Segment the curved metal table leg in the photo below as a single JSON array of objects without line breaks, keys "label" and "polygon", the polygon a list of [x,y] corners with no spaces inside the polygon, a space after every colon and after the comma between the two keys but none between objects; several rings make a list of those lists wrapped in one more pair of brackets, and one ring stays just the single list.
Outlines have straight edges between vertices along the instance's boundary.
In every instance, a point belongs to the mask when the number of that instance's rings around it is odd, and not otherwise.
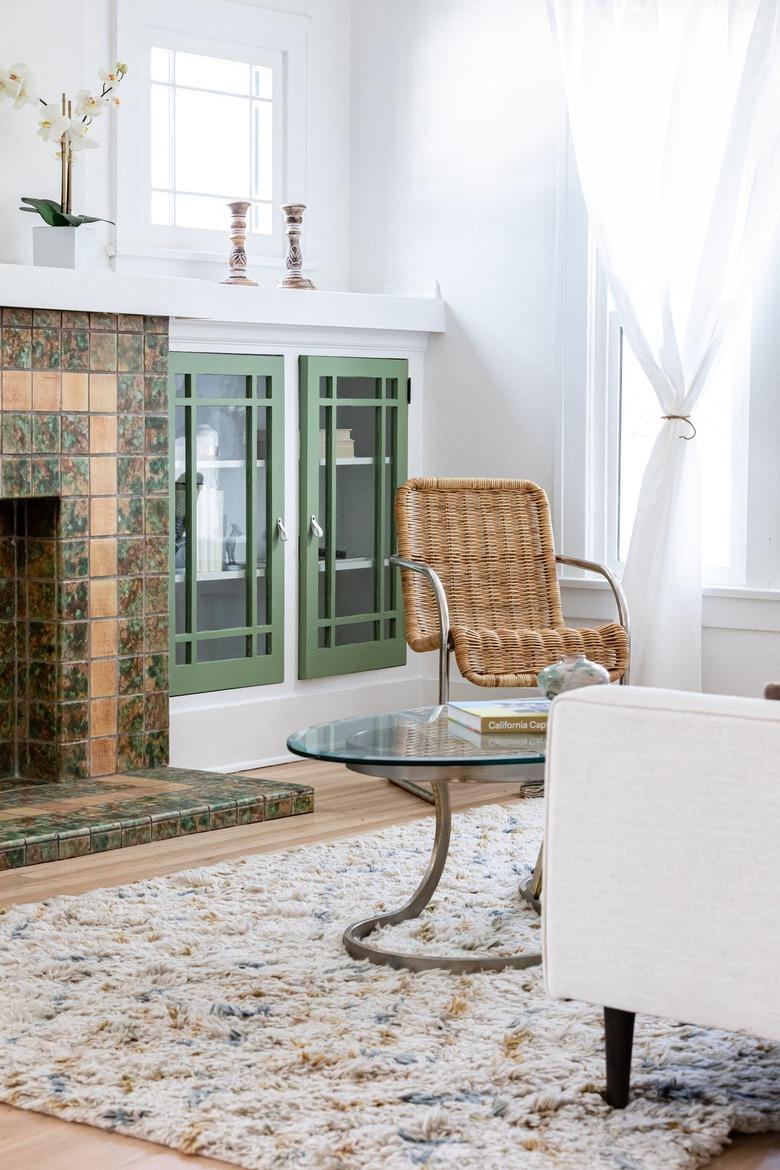
[{"label": "curved metal table leg", "polygon": [[543,845],[539,850],[535,865],[530,878],[527,882],[520,884],[519,889],[520,896],[534,909],[537,914],[541,914],[541,897],[543,881]]},{"label": "curved metal table leg", "polygon": [[453,958],[400,953],[382,949],[362,940],[379,927],[398,923],[418,916],[428,904],[437,888],[447,860],[451,833],[451,812],[448,785],[446,781],[433,781],[432,785],[436,814],[435,834],[431,855],[423,878],[409,901],[399,909],[356,922],[344,930],[343,941],[347,952],[354,958],[367,960],[374,963],[417,972],[432,969],[445,969],[454,973],[470,973],[482,971],[495,971],[511,968],[525,968],[541,964],[540,952],[530,952],[515,956],[479,956],[464,958]]}]

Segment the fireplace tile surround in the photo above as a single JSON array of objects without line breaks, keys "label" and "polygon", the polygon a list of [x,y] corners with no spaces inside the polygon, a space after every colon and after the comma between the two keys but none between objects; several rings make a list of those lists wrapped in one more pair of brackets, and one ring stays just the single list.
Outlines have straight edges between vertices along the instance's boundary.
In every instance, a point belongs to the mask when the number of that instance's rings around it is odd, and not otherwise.
[{"label": "fireplace tile surround", "polygon": [[0,314],[0,780],[69,780],[167,764],[168,758],[168,450],[167,381],[168,320],[164,317],[9,307]]}]

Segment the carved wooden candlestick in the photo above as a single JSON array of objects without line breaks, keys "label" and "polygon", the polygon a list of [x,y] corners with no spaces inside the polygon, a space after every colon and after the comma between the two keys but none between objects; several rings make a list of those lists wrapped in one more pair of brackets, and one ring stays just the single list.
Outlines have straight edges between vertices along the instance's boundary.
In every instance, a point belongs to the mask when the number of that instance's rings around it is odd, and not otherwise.
[{"label": "carved wooden candlestick", "polygon": [[221,283],[234,285],[255,286],[258,284],[246,276],[247,259],[246,254],[246,215],[250,205],[250,201],[237,201],[228,204],[231,214],[230,237],[233,247],[229,258],[230,276]]},{"label": "carved wooden candlestick", "polygon": [[303,214],[306,205],[297,203],[281,205],[281,209],[285,216],[285,230],[288,242],[285,261],[286,275],[278,284],[278,288],[314,289],[315,287],[311,280],[302,275],[302,256],[300,244]]}]

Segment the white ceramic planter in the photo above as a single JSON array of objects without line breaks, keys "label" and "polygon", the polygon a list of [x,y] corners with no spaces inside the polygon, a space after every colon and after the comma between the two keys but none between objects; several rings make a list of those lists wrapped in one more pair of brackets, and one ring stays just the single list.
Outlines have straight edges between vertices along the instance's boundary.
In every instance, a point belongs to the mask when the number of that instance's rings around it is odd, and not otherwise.
[{"label": "white ceramic planter", "polygon": [[94,269],[97,265],[97,234],[94,228],[87,225],[76,227],[53,227],[42,225],[33,228],[33,261],[36,266],[76,269]]}]

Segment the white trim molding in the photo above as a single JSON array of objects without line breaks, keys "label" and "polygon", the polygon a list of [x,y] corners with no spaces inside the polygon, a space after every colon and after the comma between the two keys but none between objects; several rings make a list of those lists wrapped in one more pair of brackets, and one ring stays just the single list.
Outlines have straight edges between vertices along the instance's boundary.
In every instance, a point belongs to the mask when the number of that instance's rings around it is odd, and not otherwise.
[{"label": "white trim molding", "polygon": [[[703,589],[703,628],[780,633],[780,590],[758,589],[712,586]],[[562,578],[560,582],[564,612],[567,622],[575,619],[587,622],[598,622],[615,620],[614,600],[608,586],[600,581]]]},{"label": "white trim molding", "polygon": [[241,322],[271,326],[407,331],[414,334],[445,331],[445,301],[432,297],[404,297],[362,293],[235,287],[190,278],[146,276],[114,273],[105,269],[86,271],[44,268],[25,265],[0,264],[0,303],[36,308],[160,315],[232,323]]}]

